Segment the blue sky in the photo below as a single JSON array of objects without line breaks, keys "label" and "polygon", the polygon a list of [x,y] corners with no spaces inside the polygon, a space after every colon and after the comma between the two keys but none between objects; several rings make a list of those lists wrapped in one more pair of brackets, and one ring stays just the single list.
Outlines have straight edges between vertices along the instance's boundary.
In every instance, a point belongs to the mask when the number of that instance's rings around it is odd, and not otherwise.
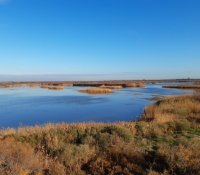
[{"label": "blue sky", "polygon": [[44,80],[47,74],[58,78],[64,75],[72,75],[84,80],[84,75],[93,79],[104,79],[134,79],[185,78],[189,77],[194,78],[200,78],[200,0],[0,0],[0,79],[5,75],[10,75],[3,77],[14,77],[24,75],[30,79],[36,76],[41,76]]}]

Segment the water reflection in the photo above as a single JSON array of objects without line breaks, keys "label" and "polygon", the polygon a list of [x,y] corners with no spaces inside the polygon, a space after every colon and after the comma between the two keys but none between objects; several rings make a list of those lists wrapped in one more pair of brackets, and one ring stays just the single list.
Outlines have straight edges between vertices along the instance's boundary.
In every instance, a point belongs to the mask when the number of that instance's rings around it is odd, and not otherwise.
[{"label": "water reflection", "polygon": [[61,91],[54,91],[38,88],[19,87],[17,88],[0,88],[0,127],[17,127],[21,125],[28,125],[43,124],[49,122],[72,122],[95,121],[109,122],[118,121],[124,121],[131,120],[137,117],[142,113],[145,106],[153,102],[149,99],[159,95],[173,95],[193,93],[188,90],[168,89],[162,88],[162,84],[147,85],[145,88],[132,88],[117,90],[112,94],[100,95],[93,95],[78,93],[79,87],[65,87],[65,89]]}]

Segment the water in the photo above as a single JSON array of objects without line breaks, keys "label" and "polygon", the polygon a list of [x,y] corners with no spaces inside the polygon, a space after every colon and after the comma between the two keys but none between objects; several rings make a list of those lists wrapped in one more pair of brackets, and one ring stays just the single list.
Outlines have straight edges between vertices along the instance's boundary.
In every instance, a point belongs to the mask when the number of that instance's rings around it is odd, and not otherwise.
[{"label": "water", "polygon": [[143,88],[130,88],[118,90],[115,90],[113,94],[97,95],[91,95],[77,92],[81,87],[65,87],[65,89],[61,91],[49,90],[40,88],[32,87],[1,88],[0,89],[0,128],[15,127],[49,123],[50,122],[86,122],[90,121],[103,122],[126,121],[132,120],[142,114],[145,106],[153,102],[151,99],[156,95],[167,95],[190,94],[193,92],[188,90],[168,89],[162,88],[162,84],[150,84]]}]

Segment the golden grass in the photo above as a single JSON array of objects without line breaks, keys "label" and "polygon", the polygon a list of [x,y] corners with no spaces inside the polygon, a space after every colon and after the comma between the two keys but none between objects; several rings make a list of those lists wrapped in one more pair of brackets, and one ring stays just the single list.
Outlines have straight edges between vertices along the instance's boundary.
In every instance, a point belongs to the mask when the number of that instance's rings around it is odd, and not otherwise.
[{"label": "golden grass", "polygon": [[26,136],[35,134],[39,133],[48,132],[52,130],[62,129],[64,130],[68,130],[71,128],[78,128],[82,130],[84,130],[88,128],[97,128],[108,127],[113,126],[113,124],[116,126],[121,126],[130,129],[132,133],[135,133],[135,130],[133,126],[135,125],[135,122],[117,122],[113,123],[95,122],[83,122],[79,123],[61,123],[53,124],[55,123],[50,123],[43,125],[38,125],[25,127],[21,127],[14,129],[15,128],[10,128],[2,130],[0,130],[0,138],[3,138],[7,136],[14,135],[21,135]]},{"label": "golden grass", "polygon": [[[34,173],[38,175],[43,172],[43,169],[47,168],[47,159],[45,162],[45,158],[41,155],[43,154],[35,153],[34,149],[29,145],[31,144],[16,142],[13,138],[9,138],[0,142],[0,166],[1,164],[0,170],[0,174],[3,175],[11,174],[28,175]],[[6,166],[2,168],[2,165],[6,165]]]},{"label": "golden grass", "polygon": [[122,89],[124,87],[121,85],[101,85],[100,88],[111,89]]},{"label": "golden grass", "polygon": [[142,87],[146,86],[142,83],[128,83],[124,85],[124,87],[129,88],[135,88]]},{"label": "golden grass", "polygon": [[64,86],[49,86],[48,89],[51,90],[64,90]]},{"label": "golden grass", "polygon": [[43,84],[39,87],[44,88],[51,90],[64,90],[64,86],[58,85],[49,85]]},{"label": "golden grass", "polygon": [[156,104],[151,105],[146,108],[144,114],[144,118],[148,119],[149,120],[155,120],[160,122],[164,122],[171,121],[177,119],[194,119],[198,121],[200,121],[200,95],[184,95],[186,96],[169,97],[165,99],[160,101]]},{"label": "golden grass", "polygon": [[61,83],[62,86],[73,86],[73,84],[71,83]]},{"label": "golden grass", "polygon": [[91,94],[109,94],[113,92],[111,89],[107,88],[96,87],[94,88],[83,89],[79,90],[79,92]]}]

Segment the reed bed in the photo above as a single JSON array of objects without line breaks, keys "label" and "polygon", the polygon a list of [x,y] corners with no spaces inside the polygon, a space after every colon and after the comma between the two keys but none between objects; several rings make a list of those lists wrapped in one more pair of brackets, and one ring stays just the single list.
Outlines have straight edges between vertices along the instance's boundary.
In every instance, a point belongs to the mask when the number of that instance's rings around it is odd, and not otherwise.
[{"label": "reed bed", "polygon": [[145,110],[143,117],[148,120],[164,121],[165,122],[169,120],[182,119],[195,120],[199,122],[200,122],[200,95],[184,95],[186,96],[170,97],[166,98],[165,100],[161,100],[159,101],[155,104],[149,105]]},{"label": "reed bed", "polygon": [[121,85],[101,85],[100,88],[111,89],[122,89],[124,87]]},{"label": "reed bed", "polygon": [[79,90],[79,92],[91,94],[109,94],[113,92],[111,89],[102,87],[97,87],[93,88],[83,89]]},{"label": "reed bed", "polygon": [[123,85],[125,86],[123,87],[128,88],[135,88],[144,87],[146,86],[142,83],[128,83]]},{"label": "reed bed", "polygon": [[58,85],[48,85],[44,84],[39,87],[44,88],[51,90],[64,90],[64,86]]}]

